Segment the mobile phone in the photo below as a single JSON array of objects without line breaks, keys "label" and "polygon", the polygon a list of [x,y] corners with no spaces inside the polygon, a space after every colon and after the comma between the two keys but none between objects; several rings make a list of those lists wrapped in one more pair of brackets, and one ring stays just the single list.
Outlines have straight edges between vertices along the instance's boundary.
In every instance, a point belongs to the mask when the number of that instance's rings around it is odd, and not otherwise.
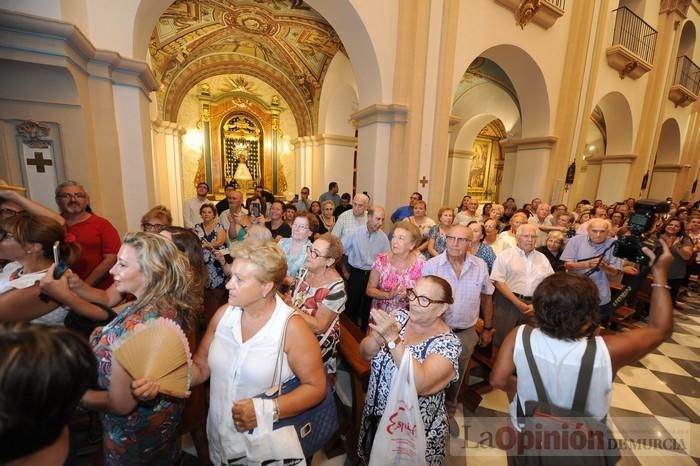
[{"label": "mobile phone", "polygon": [[53,252],[55,268],[53,274],[53,278],[57,280],[63,275],[68,268],[68,266],[65,262],[60,259],[60,242],[56,241],[53,246]]},{"label": "mobile phone", "polygon": [[260,215],[260,205],[257,203],[252,203],[251,206],[251,215],[254,217],[259,217]]}]

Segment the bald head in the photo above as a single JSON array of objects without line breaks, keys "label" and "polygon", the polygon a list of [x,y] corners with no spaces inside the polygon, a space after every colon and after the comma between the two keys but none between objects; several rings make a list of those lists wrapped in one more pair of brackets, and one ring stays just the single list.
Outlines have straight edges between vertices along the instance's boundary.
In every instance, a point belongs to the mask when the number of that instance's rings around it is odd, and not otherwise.
[{"label": "bald head", "polygon": [[472,241],[473,233],[470,228],[464,225],[456,224],[449,229],[446,238],[446,253],[449,258],[464,260],[467,254]]},{"label": "bald head", "polygon": [[364,215],[367,210],[368,206],[369,200],[368,196],[362,193],[359,193],[354,196],[352,203],[352,209],[354,217],[360,217]]},{"label": "bald head", "polygon": [[538,235],[538,228],[534,225],[528,223],[524,223],[517,228],[516,235],[517,246],[521,249],[527,253],[530,253],[535,247]]},{"label": "bald head", "polygon": [[595,244],[599,244],[605,241],[609,236],[609,231],[611,227],[609,220],[598,218],[594,218],[589,221],[587,228],[587,231],[591,242]]}]

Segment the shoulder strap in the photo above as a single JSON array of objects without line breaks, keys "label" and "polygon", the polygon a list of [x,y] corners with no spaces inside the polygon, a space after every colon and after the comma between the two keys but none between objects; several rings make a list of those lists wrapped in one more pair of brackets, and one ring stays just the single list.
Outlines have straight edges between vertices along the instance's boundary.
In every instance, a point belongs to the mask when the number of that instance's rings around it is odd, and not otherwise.
[{"label": "shoulder strap", "polygon": [[583,414],[584,412],[590,386],[591,382],[594,360],[597,347],[595,337],[588,338],[586,349],[582,357],[572,408],[572,411],[576,413]]},{"label": "shoulder strap", "polygon": [[286,318],[282,332],[275,365],[271,387],[266,393],[266,395],[271,396],[277,391],[278,397],[282,395],[282,364],[285,344],[288,325],[291,318],[296,315],[296,311],[292,311]]},{"label": "shoulder strap", "polygon": [[524,350],[528,363],[529,368],[534,382],[539,402],[544,403],[548,403],[549,401],[538,369],[532,352],[530,337],[533,330],[531,326],[527,325],[523,328],[522,339]]}]

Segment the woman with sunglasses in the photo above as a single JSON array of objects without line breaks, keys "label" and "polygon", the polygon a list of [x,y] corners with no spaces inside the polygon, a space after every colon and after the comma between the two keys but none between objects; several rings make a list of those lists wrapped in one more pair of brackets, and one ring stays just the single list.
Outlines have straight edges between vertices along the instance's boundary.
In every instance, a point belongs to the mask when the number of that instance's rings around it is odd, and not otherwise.
[{"label": "woman with sunglasses", "polygon": [[460,342],[443,319],[444,314],[453,300],[451,287],[447,281],[433,274],[418,279],[414,288],[407,290],[408,311],[402,309],[391,315],[380,309],[372,309],[371,314],[374,323],[370,325],[370,333],[360,343],[360,354],[371,363],[371,372],[361,426],[358,449],[359,456],[368,464],[377,425],[386,407],[393,376],[397,371],[405,351],[409,351],[414,368],[415,383],[426,436],[426,465],[444,465],[446,444],[449,431],[445,403],[445,389],[449,384],[458,380],[458,358],[462,349]]},{"label": "woman with sunglasses", "polygon": [[307,247],[305,266],[306,272],[303,278],[297,281],[295,285],[288,303],[294,309],[302,311],[300,314],[318,339],[324,364],[329,374],[336,374],[336,347],[339,340],[340,322],[340,314],[344,311],[347,298],[343,279],[336,270],[335,265],[343,255],[344,250],[342,242],[335,236],[330,233],[325,233]]}]

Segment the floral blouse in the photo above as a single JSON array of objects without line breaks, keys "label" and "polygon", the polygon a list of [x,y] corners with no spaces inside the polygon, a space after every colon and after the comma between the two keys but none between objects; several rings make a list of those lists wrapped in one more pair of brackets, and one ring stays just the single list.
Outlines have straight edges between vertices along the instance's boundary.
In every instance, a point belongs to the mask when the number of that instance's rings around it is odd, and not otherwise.
[{"label": "floral blouse", "polygon": [[[413,263],[407,269],[402,271],[393,266],[389,260],[388,253],[382,253],[377,256],[371,270],[376,270],[379,275],[377,287],[382,291],[390,291],[396,289],[403,291],[414,286],[417,281],[421,276],[423,265],[426,263],[421,254],[416,254],[416,258]],[[373,299],[372,304],[372,308],[380,308],[390,313],[398,309],[405,308],[407,304],[400,295],[390,299]]]}]

